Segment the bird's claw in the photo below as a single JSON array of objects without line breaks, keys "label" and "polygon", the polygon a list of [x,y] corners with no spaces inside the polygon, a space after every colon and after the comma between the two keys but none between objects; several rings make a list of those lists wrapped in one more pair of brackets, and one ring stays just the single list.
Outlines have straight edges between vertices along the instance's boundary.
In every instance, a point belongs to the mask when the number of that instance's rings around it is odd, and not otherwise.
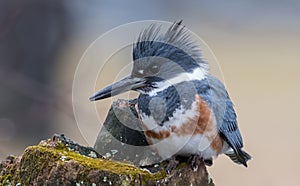
[{"label": "bird's claw", "polygon": [[203,158],[199,155],[192,155],[190,158],[189,162],[190,162],[191,167],[193,171],[197,171],[198,167],[201,163],[203,160]]},{"label": "bird's claw", "polygon": [[214,165],[213,164],[213,160],[211,159],[208,159],[204,160],[205,165],[210,166]]},{"label": "bird's claw", "polygon": [[169,159],[168,160],[168,164],[166,168],[167,175],[168,173],[169,175],[172,171],[172,170],[176,169],[179,163],[179,161],[175,159],[177,158],[174,156]]}]

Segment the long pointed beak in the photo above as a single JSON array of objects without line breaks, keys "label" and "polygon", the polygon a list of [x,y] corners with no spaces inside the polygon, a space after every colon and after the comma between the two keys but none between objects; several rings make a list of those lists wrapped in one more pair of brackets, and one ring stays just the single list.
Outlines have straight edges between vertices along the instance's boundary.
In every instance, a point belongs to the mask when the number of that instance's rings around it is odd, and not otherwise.
[{"label": "long pointed beak", "polygon": [[131,77],[132,76],[128,76],[102,89],[89,98],[91,100],[89,101],[94,101],[104,99],[110,97],[126,92],[130,90],[135,90],[141,87],[145,86],[145,79],[141,78]]}]

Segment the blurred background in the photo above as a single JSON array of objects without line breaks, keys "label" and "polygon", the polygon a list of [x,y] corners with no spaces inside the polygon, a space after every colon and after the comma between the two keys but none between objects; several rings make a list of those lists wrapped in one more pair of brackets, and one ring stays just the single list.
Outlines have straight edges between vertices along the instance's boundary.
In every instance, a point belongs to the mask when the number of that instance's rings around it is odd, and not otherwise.
[{"label": "blurred background", "polygon": [[[246,149],[254,157],[247,168],[233,164],[226,156],[220,156],[208,170],[216,185],[228,185],[232,186],[249,185],[299,185],[300,164],[299,160],[300,124],[299,113],[300,97],[300,60],[300,1],[294,0],[254,0],[217,2],[191,1],[183,2],[178,0],[158,1],[107,1],[53,0],[49,1],[29,0],[25,1],[15,0],[0,0],[0,160],[11,154],[20,155],[26,146],[36,144],[42,139],[50,138],[53,133],[62,133],[82,144],[88,144],[78,129],[72,109],[72,86],[74,74],[79,61],[87,47],[102,34],[117,26],[134,21],[153,19],[171,21],[183,19],[186,26],[202,38],[210,47],[219,61],[225,80],[227,88],[234,102]],[[102,102],[100,110],[104,118],[109,108],[109,102]],[[101,86],[110,83],[115,79],[115,74],[102,79]]]}]

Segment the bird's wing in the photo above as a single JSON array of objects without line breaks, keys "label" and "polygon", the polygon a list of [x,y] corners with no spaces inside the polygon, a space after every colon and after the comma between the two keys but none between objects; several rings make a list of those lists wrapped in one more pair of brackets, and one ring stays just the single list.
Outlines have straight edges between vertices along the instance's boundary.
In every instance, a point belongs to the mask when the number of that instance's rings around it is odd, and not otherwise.
[{"label": "bird's wing", "polygon": [[231,147],[235,150],[236,149],[241,149],[243,146],[242,138],[239,129],[238,130],[237,116],[235,112],[233,104],[227,92],[223,83],[213,76],[208,76],[208,78],[207,79],[209,96],[208,101],[213,112],[216,118],[217,125],[219,132],[221,136],[229,145]]},{"label": "bird's wing", "polygon": [[243,146],[242,138],[240,132],[238,128],[237,117],[233,107],[233,105],[229,98],[226,101],[226,106],[224,114],[222,123],[218,125],[219,129],[219,132],[221,136],[229,145],[231,147],[236,151],[237,149],[241,149]]},{"label": "bird's wing", "polygon": [[233,104],[222,82],[221,82],[216,78],[212,76],[208,76],[207,81],[206,99],[210,105],[216,119],[218,129],[219,133],[223,140],[227,142],[230,147],[232,148],[233,152],[226,153],[231,159],[237,163],[241,163],[247,167],[247,161],[252,158],[249,154],[242,150],[243,144],[242,137],[238,128],[237,117],[234,108]]}]

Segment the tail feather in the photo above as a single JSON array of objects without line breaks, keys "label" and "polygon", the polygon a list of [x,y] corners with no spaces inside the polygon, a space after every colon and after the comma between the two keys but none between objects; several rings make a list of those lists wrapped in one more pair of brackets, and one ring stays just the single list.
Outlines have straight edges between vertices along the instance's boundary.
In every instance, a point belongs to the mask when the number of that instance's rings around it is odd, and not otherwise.
[{"label": "tail feather", "polygon": [[252,157],[246,152],[241,149],[237,149],[236,151],[232,151],[232,153],[226,153],[227,156],[234,162],[238,164],[243,164],[246,168],[247,166],[247,161],[251,159]]}]

